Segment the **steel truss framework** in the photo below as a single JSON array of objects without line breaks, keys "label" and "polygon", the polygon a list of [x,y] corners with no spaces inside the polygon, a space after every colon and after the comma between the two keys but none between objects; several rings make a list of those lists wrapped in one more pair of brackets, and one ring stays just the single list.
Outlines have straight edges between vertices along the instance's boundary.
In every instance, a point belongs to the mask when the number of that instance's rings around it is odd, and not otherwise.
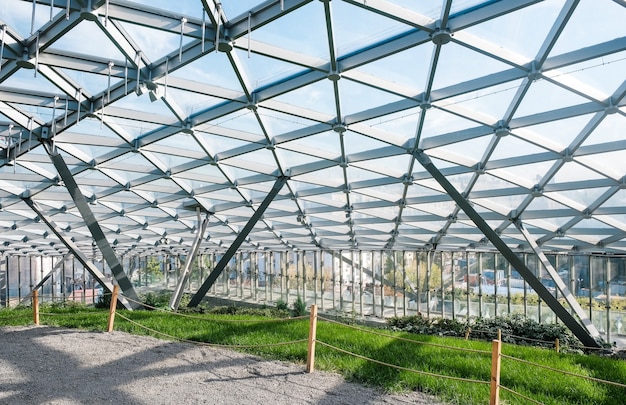
[{"label": "steel truss framework", "polygon": [[[626,249],[626,141],[622,138],[626,122],[626,12],[623,1],[527,0],[495,1],[444,0],[438,5],[402,0],[286,0],[221,2],[214,0],[169,2],[156,9],[149,1],[96,0],[38,1],[4,0],[0,10],[0,239],[3,253],[67,255],[67,243],[59,243],[24,200],[32,200],[78,249],[89,251],[94,237],[42,144],[58,150],[103,232],[98,244],[122,254],[188,253],[198,231],[191,205],[213,214],[201,247],[202,251],[226,251],[246,228],[240,250],[338,249],[487,249],[495,247],[458,202],[469,203],[501,243],[515,251],[532,250],[622,252]],[[441,182],[418,162],[424,155],[460,195],[453,200]],[[278,179],[288,179],[261,215],[257,213]],[[522,219],[526,236],[511,224]]]}]

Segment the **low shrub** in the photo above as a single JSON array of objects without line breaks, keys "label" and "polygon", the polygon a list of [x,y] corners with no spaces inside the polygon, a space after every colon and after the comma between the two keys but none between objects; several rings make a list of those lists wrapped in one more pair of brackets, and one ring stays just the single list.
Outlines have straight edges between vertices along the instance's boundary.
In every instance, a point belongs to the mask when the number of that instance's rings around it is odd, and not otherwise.
[{"label": "low shrub", "polygon": [[278,310],[287,311],[289,310],[288,304],[284,300],[280,299],[277,301],[276,302],[276,307]]},{"label": "low shrub", "polygon": [[99,309],[103,309],[110,308],[111,300],[111,294],[106,293],[99,296],[94,304],[94,307]]},{"label": "low shrub", "polygon": [[[146,309],[159,308],[168,308],[171,297],[171,292],[166,290],[161,290],[163,291],[149,292],[140,295],[140,300],[146,305]],[[184,294],[181,296],[180,307],[186,305],[183,301],[188,294]]]},{"label": "low shrub", "polygon": [[263,306],[264,307],[256,308],[244,306],[229,305],[227,306],[218,306],[209,308],[205,308],[202,312],[204,313],[218,315],[245,315],[250,316],[271,317],[286,318],[290,316],[289,310],[281,310],[276,308]]},{"label": "low shrub", "polygon": [[419,334],[463,337],[469,330],[471,339],[485,340],[489,341],[497,337],[498,329],[500,331],[504,342],[522,345],[553,347],[555,341],[558,337],[561,348],[568,350],[577,350],[581,346],[578,340],[564,324],[549,324],[539,323],[520,314],[514,314],[492,318],[482,318],[472,317],[463,322],[446,318],[428,318],[418,314],[411,316],[390,318],[387,323],[389,328],[393,330],[402,331]]},{"label": "low shrub", "polygon": [[306,315],[306,304],[299,295],[298,295],[296,299],[293,304],[293,308],[292,312],[294,317],[298,317],[301,316]]}]

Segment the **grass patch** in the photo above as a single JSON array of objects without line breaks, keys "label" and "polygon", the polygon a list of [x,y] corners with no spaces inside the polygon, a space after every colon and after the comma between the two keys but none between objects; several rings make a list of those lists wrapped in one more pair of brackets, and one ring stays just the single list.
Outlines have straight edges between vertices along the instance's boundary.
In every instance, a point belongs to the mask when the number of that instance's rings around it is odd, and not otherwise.
[{"label": "grass patch", "polygon": [[[370,358],[402,367],[441,375],[488,382],[490,378],[491,359],[489,354],[475,353],[470,350],[491,352],[491,342],[485,342],[384,330],[325,321],[320,319],[318,323],[317,337],[318,341]],[[227,345],[263,345],[307,339],[309,319],[281,320],[271,311],[232,310],[232,308],[180,315],[161,311],[119,311],[120,314],[146,327],[180,339]],[[453,404],[488,404],[489,385],[450,380],[392,368],[340,352],[318,343],[316,353],[316,369],[338,372],[348,380],[382,388],[389,391],[417,390],[433,394]],[[617,399],[626,396],[626,389],[566,375],[510,359],[503,358],[501,384],[544,404],[615,404]],[[504,344],[502,352],[506,355],[552,368],[582,375],[626,384],[626,362],[614,359],[591,355],[557,353],[553,350]],[[103,331],[106,326],[109,311],[86,307],[45,306],[41,308],[41,322],[45,325]],[[233,349],[262,356],[266,358],[289,361],[304,364],[306,360],[306,342],[282,346],[246,348],[237,347]],[[26,308],[11,310],[0,310],[0,325],[32,325],[32,311]],[[119,317],[115,321],[115,330],[164,338]],[[502,404],[524,404],[528,401],[501,390]],[[434,345],[457,347],[463,350],[453,350]]]}]

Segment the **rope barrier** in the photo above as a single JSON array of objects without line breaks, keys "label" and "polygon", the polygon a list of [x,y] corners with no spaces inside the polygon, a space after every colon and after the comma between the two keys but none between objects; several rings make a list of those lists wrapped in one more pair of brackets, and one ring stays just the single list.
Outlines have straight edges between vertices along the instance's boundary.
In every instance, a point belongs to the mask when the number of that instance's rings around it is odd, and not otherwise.
[{"label": "rope barrier", "polygon": [[[71,316],[75,317],[78,315],[83,315],[84,314],[78,313],[73,312],[67,313],[56,313],[40,312],[40,315],[59,316]],[[86,315],[90,316],[97,315],[102,315],[98,313],[84,313],[85,316]]]},{"label": "rope barrier", "polygon": [[[510,333],[507,333],[503,331],[501,331],[501,335],[503,336],[507,336],[516,338],[529,341],[533,341],[537,342],[546,343],[554,345],[555,341],[549,341],[522,336],[515,335]],[[470,334],[469,332],[470,337],[473,332],[481,333],[497,335],[497,331],[487,330],[480,330],[470,329]]]},{"label": "rope barrier", "polygon": [[507,335],[508,336],[513,337],[524,340],[538,342],[543,343],[547,343],[553,345],[555,344],[555,340],[549,341],[539,339],[529,338],[530,337],[519,336],[511,334],[507,334],[503,333],[503,335]]},{"label": "rope barrier", "polygon": [[579,348],[587,350],[592,350],[601,351],[610,350],[610,348],[604,347],[593,347],[583,346],[579,346]]},{"label": "rope barrier", "polygon": [[317,343],[330,348],[349,355],[365,360],[382,365],[401,370],[429,376],[433,377],[442,378],[458,381],[466,382],[489,385],[491,382],[463,378],[443,375],[422,371],[412,369],[387,363],[360,355],[356,354],[329,344],[316,339],[316,343]]},{"label": "rope barrier", "polygon": [[[95,295],[97,294],[91,295],[92,294],[84,295],[81,293],[76,292],[76,294],[72,293],[68,293],[64,296],[60,294],[54,294],[56,295],[48,294],[39,294],[39,300],[44,299],[58,301],[64,301],[70,298],[74,298],[78,301],[84,297],[88,300],[93,297],[96,298],[102,295]],[[23,297],[22,296],[22,300],[31,299],[33,295],[28,295]],[[82,290],[76,290],[79,291],[84,291]]]},{"label": "rope barrier", "polygon": [[156,330],[145,326],[117,312],[117,316],[118,316],[135,325],[153,333],[175,340],[188,343],[205,346],[227,348],[251,348],[274,347],[307,342],[307,339],[296,340],[284,342],[268,344],[256,345],[237,345],[217,344],[202,342],[181,338],[162,332]]},{"label": "rope barrier", "polygon": [[513,390],[502,385],[499,385],[500,388],[506,391],[522,398],[526,400],[535,404],[541,405],[545,405],[543,403],[535,400],[531,398]]},{"label": "rope barrier", "polygon": [[231,323],[251,323],[258,322],[260,323],[285,322],[297,320],[308,319],[308,316],[302,316],[289,318],[271,319],[263,319],[241,320],[230,320],[214,319],[187,314],[185,314],[173,311],[169,311],[165,309],[151,306],[135,300],[125,297],[128,301],[137,303],[142,305],[147,308],[164,313],[183,317],[191,319],[205,320],[209,321]]},{"label": "rope barrier", "polygon": [[30,312],[22,315],[13,316],[9,317],[0,317],[0,320],[12,320],[16,318],[17,317],[30,317]]},{"label": "rope barrier", "polygon": [[173,312],[172,314],[186,318],[204,320],[216,322],[235,323],[274,323],[287,322],[299,320],[308,319],[308,316],[302,316],[289,318],[273,319],[252,319],[248,320],[226,319],[216,319],[208,318],[186,314],[184,314]]},{"label": "rope barrier", "polygon": [[524,360],[512,356],[501,354],[502,358],[506,358],[512,360],[517,361],[521,363],[531,365],[536,367],[545,369],[559,373],[581,378],[593,381],[612,385],[624,388],[626,388],[626,384],[619,383],[582,375],[542,365],[528,361]]},{"label": "rope barrier", "polygon": [[373,331],[363,329],[349,325],[336,321],[320,316],[319,318],[330,323],[334,323],[356,330],[363,332],[388,338],[418,344],[448,349],[452,350],[456,350],[465,352],[483,354],[491,355],[491,351],[480,350],[476,349],[462,348],[437,344],[433,343],[426,342],[422,342],[414,340],[390,335]]}]

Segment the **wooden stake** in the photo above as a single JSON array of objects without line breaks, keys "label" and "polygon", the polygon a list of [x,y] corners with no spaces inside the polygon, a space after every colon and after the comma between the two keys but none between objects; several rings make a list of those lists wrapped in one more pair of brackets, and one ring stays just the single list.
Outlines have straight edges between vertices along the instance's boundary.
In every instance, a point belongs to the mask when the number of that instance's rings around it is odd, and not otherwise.
[{"label": "wooden stake", "polygon": [[468,340],[469,336],[471,332],[471,328],[468,327],[466,330],[465,336],[465,340]]},{"label": "wooden stake", "polygon": [[33,290],[32,293],[32,302],[33,312],[34,322],[35,326],[40,324],[39,313],[39,305],[38,294],[38,290]]},{"label": "wooden stake", "polygon": [[501,329],[498,329],[497,332],[497,340],[499,341],[503,340],[501,338]]},{"label": "wooden stake", "polygon": [[112,293],[111,300],[109,318],[108,316],[107,332],[112,332],[113,328],[116,309],[118,299],[119,287],[118,285],[115,285]]},{"label": "wooden stake", "polygon": [[317,316],[317,304],[311,305],[310,321],[310,325],[308,343],[308,349],[306,371],[308,373],[312,373],[314,369],[315,351],[316,334]]},{"label": "wooden stake", "polygon": [[560,350],[560,342],[558,338],[556,338],[555,341],[555,349],[558,354]]},{"label": "wooden stake", "polygon": [[490,400],[489,405],[499,405],[500,372],[501,364],[501,340],[493,340],[492,347],[492,360],[491,377]]}]

